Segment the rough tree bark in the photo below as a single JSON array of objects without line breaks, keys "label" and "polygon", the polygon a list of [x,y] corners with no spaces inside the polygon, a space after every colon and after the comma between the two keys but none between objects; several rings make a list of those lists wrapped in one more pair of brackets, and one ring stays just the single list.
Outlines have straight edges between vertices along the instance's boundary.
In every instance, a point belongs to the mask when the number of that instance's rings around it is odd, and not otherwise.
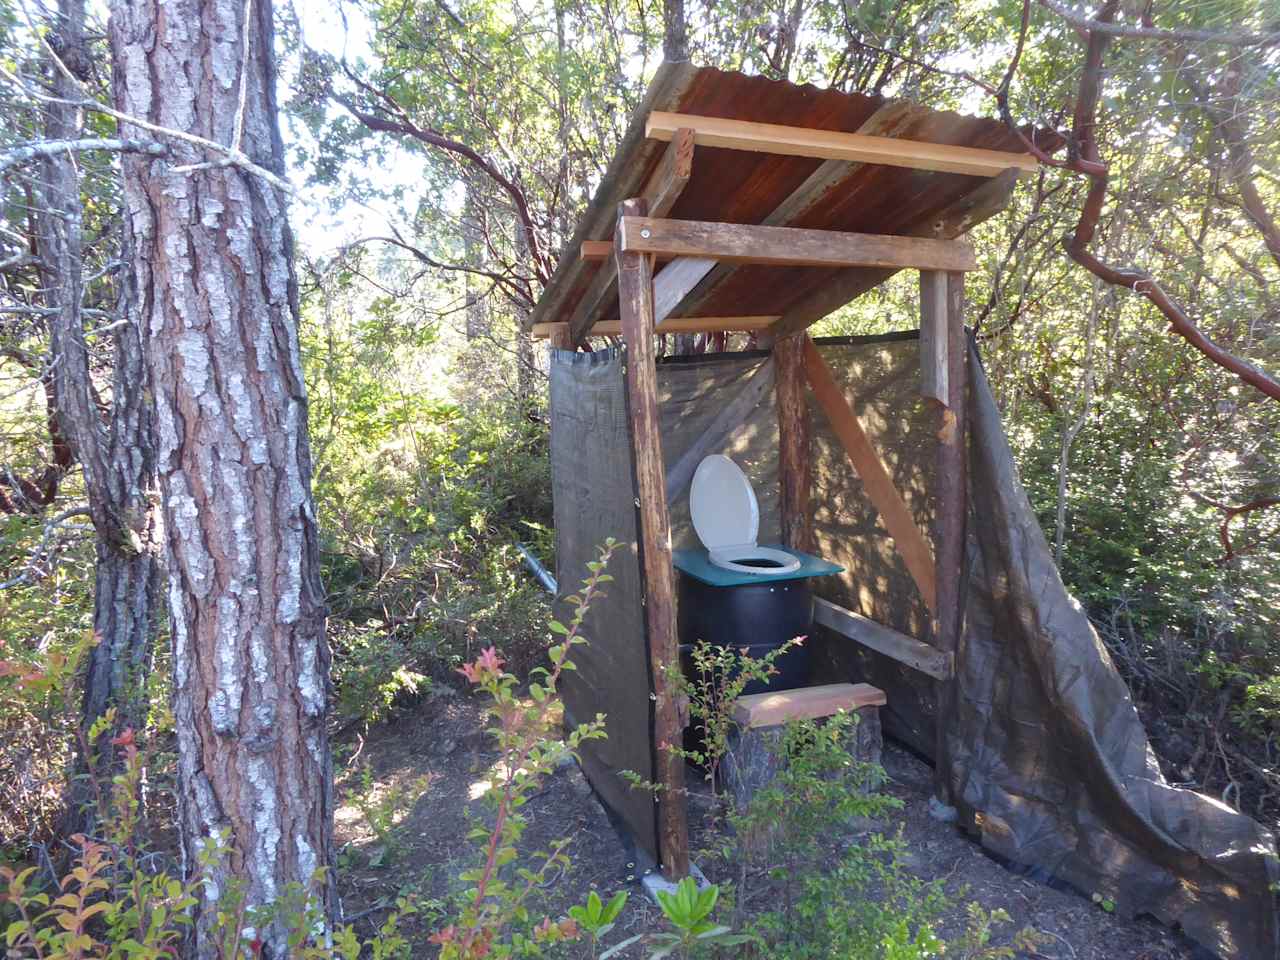
[{"label": "rough tree bark", "polygon": [[[131,278],[122,270],[117,321],[114,331],[115,364],[111,406],[104,420],[94,394],[83,318],[83,209],[78,166],[68,153],[50,154],[42,164],[40,213],[37,217],[42,284],[47,305],[56,311],[50,318],[51,364],[59,432],[66,437],[82,467],[87,508],[95,528],[94,646],[89,656],[82,705],[81,729],[84,734],[68,788],[62,833],[94,833],[96,815],[87,776],[107,777],[114,766],[109,735],[90,744],[86,733],[111,707],[117,711],[116,728],[140,726],[146,705],[141,693],[150,665],[161,570],[154,490],[154,444],[140,340],[132,309]],[[69,73],[88,69],[84,0],[61,0],[49,43]],[[83,119],[77,107],[55,102],[47,106],[45,135],[51,141],[78,139],[83,134]],[[52,70],[55,95],[67,101],[77,99],[76,83],[59,67]]]},{"label": "rough tree bark", "polygon": [[[216,955],[211,931],[218,897],[238,878],[250,908],[272,905],[293,883],[317,890],[326,918],[334,917],[336,901],[330,873],[317,881],[316,872],[332,863],[332,770],[326,731],[329,673],[307,425],[307,405],[298,344],[298,299],[284,195],[262,178],[181,142],[172,149],[180,170],[141,156],[124,159],[124,182],[146,356],[156,401],[158,462],[169,559],[169,602],[173,639],[173,709],[178,739],[180,823],[187,875],[195,876],[214,836],[225,835],[231,854],[205,871],[189,955],[205,959]],[[114,0],[111,25],[117,107],[129,115],[238,148],[257,164],[281,175],[284,152],[278,128],[271,0]],[[253,931],[266,958],[288,956],[284,925],[276,918]]]},{"label": "rough tree bark", "polygon": [[668,62],[685,62],[690,60],[687,37],[687,27],[684,0],[664,0],[663,6],[664,18],[664,33],[663,48],[664,60]]}]

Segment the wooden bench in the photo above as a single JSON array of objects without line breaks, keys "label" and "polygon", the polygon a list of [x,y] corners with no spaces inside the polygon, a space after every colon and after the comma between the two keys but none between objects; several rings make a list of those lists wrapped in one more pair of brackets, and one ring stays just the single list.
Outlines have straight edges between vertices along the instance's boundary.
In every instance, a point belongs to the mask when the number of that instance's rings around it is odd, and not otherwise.
[{"label": "wooden bench", "polygon": [[869,684],[836,683],[797,689],[742,696],[735,705],[734,718],[738,729],[731,734],[729,746],[721,767],[726,788],[733,797],[739,810],[745,808],[756,791],[772,780],[782,762],[776,747],[783,727],[788,721],[829,717],[841,711],[857,713],[859,717],[854,744],[853,757],[860,762],[879,764],[882,742],[878,708],[888,702],[883,691]]}]

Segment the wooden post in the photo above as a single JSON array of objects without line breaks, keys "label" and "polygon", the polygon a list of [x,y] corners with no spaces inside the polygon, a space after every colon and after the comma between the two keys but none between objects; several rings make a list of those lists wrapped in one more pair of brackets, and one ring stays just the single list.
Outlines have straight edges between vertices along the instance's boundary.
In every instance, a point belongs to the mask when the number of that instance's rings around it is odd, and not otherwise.
[{"label": "wooden post", "polygon": [[920,332],[919,347],[921,366],[921,394],[944,405],[949,405],[948,381],[948,335],[949,325],[948,274],[941,271],[922,270],[919,275],[920,301]]},{"label": "wooden post", "polygon": [[[658,412],[654,338],[653,261],[648,254],[622,251],[620,231],[615,231],[620,314],[626,350],[625,374],[638,509],[637,526],[644,591],[644,613],[650,656],[652,691],[654,696],[653,733],[656,746],[656,779],[663,789],[654,796],[658,804],[658,846],[664,877],[674,882],[688,875],[689,863],[683,759],[668,747],[680,744],[683,735],[674,692],[666,676],[670,668],[680,669],[676,627],[675,586]],[[619,205],[619,216],[644,216],[645,200],[628,200]]]},{"label": "wooden post", "polygon": [[810,420],[805,393],[804,350],[803,333],[778,339],[773,346],[779,438],[779,468],[781,524],[783,546],[812,553],[815,547],[810,510],[811,475],[810,466]]},{"label": "wooden post", "polygon": [[548,334],[549,346],[557,349],[570,350],[574,349],[574,345],[569,322],[557,322],[546,325],[550,328]]},{"label": "wooden post", "polygon": [[[953,657],[954,664],[962,628],[967,501],[967,475],[968,465],[966,435],[968,348],[963,321],[964,305],[964,274],[948,273],[946,285],[947,404],[938,406],[937,502],[938,514],[935,560],[937,573],[936,646]],[[952,678],[941,684],[938,701],[937,736],[935,767],[939,799],[951,804],[950,765],[945,736],[953,723],[956,706],[956,682],[954,672]]]}]

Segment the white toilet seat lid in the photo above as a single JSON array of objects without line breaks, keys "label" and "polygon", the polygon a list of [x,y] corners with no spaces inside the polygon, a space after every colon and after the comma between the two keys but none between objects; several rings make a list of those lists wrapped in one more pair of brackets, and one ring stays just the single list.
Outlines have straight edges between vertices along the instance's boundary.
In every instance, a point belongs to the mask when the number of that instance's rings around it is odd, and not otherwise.
[{"label": "white toilet seat lid", "polygon": [[689,496],[691,520],[701,542],[711,553],[730,548],[756,545],[759,528],[759,509],[757,499],[749,479],[732,459],[721,454],[713,454],[704,458],[695,471]]}]

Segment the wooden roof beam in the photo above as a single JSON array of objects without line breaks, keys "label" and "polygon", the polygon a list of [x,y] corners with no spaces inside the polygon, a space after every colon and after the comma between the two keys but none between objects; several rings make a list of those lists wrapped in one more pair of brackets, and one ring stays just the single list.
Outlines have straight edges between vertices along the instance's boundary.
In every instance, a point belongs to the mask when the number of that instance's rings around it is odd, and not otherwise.
[{"label": "wooden roof beam", "polygon": [[589,262],[603,263],[613,258],[614,245],[612,240],[585,240],[580,247],[580,261]]},{"label": "wooden roof beam", "polygon": [[[778,316],[761,315],[757,316],[694,317],[669,318],[661,327],[660,333],[699,333],[748,332],[766,330],[779,320]],[[621,321],[599,321],[592,326],[585,336],[621,336]],[[536,339],[552,338],[563,328],[568,328],[568,323],[547,322],[533,325],[532,336]]]},{"label": "wooden roof beam", "polygon": [[[665,217],[675,205],[691,177],[694,143],[693,132],[676,130],[662,158],[646,182],[641,195],[647,202],[651,216]],[[575,342],[581,341],[602,310],[612,308],[617,299],[617,269],[612,241],[588,240],[581,243],[580,256],[582,260],[598,260],[602,265],[569,318],[570,335]]]},{"label": "wooden roof beam", "polygon": [[[660,326],[666,316],[679,310],[687,314],[698,313],[719,286],[742,267],[731,263],[720,264],[710,259],[682,258],[670,263],[655,276],[655,319]],[[767,226],[789,226],[824,204],[839,190],[862,165],[844,160],[826,160],[760,223]],[[891,101],[878,108],[858,129],[859,134],[876,136],[909,127],[930,111],[906,101]]]},{"label": "wooden roof beam", "polygon": [[1038,170],[1038,161],[1030,153],[1017,153],[835,131],[654,111],[649,116],[646,125],[646,136],[668,141],[678,129],[693,129],[696,145],[814,158],[852,161],[974,176],[995,177],[1011,166],[1028,173]]},{"label": "wooden roof beam", "polygon": [[709,259],[714,261],[788,266],[906,268],[949,271],[970,271],[978,267],[971,246],[961,241],[753,225],[660,219],[651,217],[621,217],[618,228],[622,250],[662,256]]},{"label": "wooden roof beam", "polygon": [[[852,267],[840,271],[786,311],[772,330],[773,336],[778,337],[801,331],[888,279],[896,271],[890,268]],[[912,235],[940,238],[952,238],[966,233],[972,225],[983,221],[1004,208],[1017,181],[1017,171],[1009,170],[1000,176],[988,180],[979,187],[946,207],[928,221],[919,225]],[[665,270],[657,275],[659,281]]]}]

